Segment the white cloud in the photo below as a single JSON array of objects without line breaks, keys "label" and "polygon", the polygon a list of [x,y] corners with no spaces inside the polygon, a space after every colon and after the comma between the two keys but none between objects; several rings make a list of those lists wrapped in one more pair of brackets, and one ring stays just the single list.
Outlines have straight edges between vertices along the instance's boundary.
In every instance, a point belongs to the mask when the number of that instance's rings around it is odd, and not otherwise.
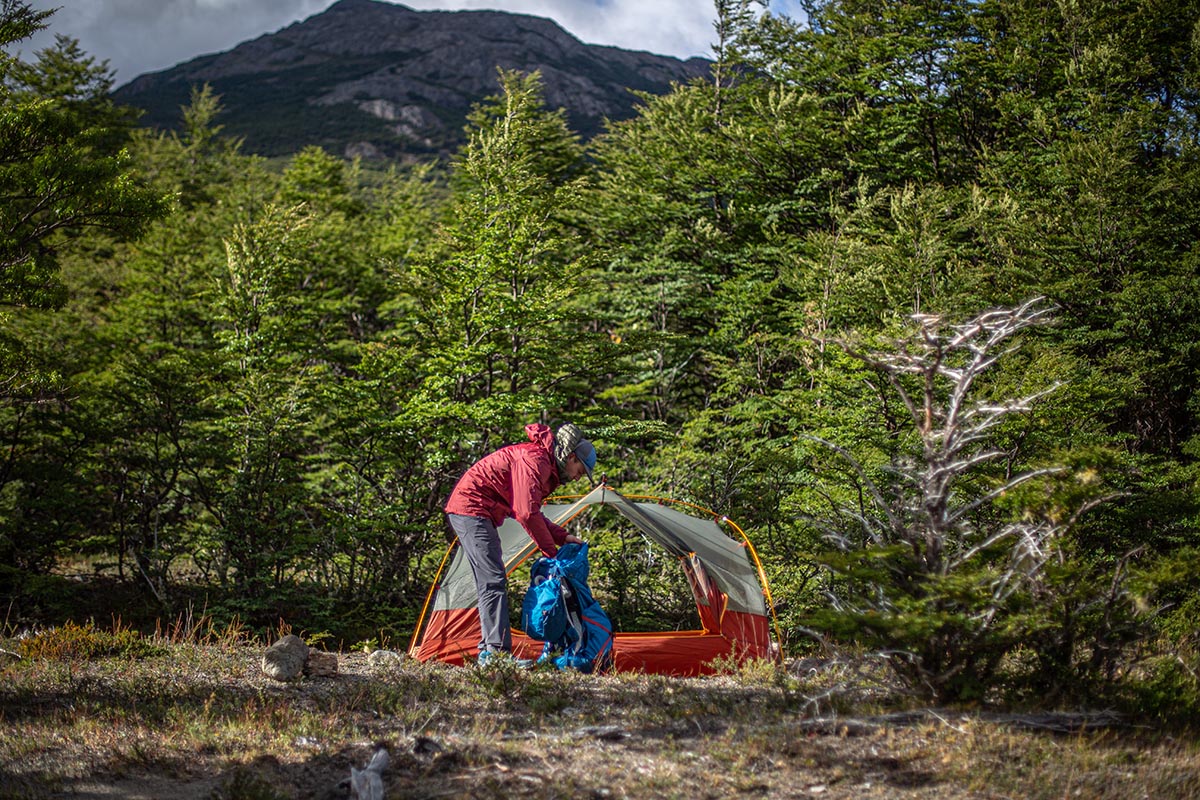
[{"label": "white cloud", "polygon": [[590,44],[612,45],[628,49],[643,50],[684,58],[711,55],[715,9],[712,0],[407,0],[404,5],[421,10],[491,9],[530,14],[553,19],[580,40]]}]

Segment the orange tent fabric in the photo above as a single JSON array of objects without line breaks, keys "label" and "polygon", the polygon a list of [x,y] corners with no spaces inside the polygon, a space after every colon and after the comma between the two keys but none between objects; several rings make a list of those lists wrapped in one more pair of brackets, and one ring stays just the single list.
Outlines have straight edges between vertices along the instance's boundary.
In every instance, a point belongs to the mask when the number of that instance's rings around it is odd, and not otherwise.
[{"label": "orange tent fabric", "polygon": [[[675,675],[700,675],[714,672],[714,660],[744,660],[778,657],[772,641],[771,602],[766,580],[754,548],[741,529],[723,517],[697,507],[654,498],[627,498],[603,483],[574,504],[547,504],[546,514],[562,525],[595,504],[610,506],[635,525],[646,538],[674,555],[687,575],[697,606],[702,629],[690,631],[615,633],[612,669]],[[434,660],[461,665],[474,659],[480,634],[475,591],[470,569],[453,544],[445,556],[410,644],[409,654],[422,661]],[[534,544],[516,522],[508,519],[498,530],[509,575],[537,552]],[[541,653],[542,643],[513,630],[514,654],[531,659]],[[726,523],[741,540],[731,538],[720,527]]]}]

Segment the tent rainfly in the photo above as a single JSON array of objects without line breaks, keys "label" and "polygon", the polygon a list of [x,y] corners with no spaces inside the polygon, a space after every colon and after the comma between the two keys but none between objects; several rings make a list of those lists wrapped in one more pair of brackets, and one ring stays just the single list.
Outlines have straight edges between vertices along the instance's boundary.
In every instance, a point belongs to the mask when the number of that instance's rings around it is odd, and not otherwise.
[{"label": "tent rainfly", "polygon": [[[771,640],[771,601],[765,575],[752,545],[741,529],[727,519],[697,507],[654,498],[627,498],[603,483],[572,504],[548,502],[544,510],[548,517],[563,525],[593,505],[608,505],[634,525],[647,539],[677,558],[687,577],[695,599],[701,625],[700,630],[615,633],[612,669],[674,675],[712,674],[715,659],[740,661],[778,657]],[[448,550],[429,592],[409,648],[409,655],[423,662],[433,660],[460,665],[474,658],[481,635],[473,576],[455,541]],[[517,521],[508,518],[498,530],[508,576],[537,553],[536,546]],[[524,658],[537,658],[543,644],[513,630],[514,655]],[[741,538],[736,542],[720,528],[726,522]]]}]

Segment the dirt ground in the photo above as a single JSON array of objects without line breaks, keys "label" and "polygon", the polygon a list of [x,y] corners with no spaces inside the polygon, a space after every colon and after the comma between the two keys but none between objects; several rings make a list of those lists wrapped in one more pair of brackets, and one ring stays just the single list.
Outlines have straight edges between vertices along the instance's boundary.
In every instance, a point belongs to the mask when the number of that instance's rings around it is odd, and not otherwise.
[{"label": "dirt ground", "polygon": [[1007,715],[928,709],[884,710],[869,701],[870,686],[830,694],[828,686],[763,674],[684,679],[637,675],[589,676],[538,671],[464,669],[392,660],[371,664],[365,654],[339,654],[337,676],[280,683],[265,677],[259,667],[261,648],[183,648],[154,658],[99,660],[61,665],[14,662],[0,672],[0,798],[348,798],[351,767],[363,769],[380,748],[389,755],[381,780],[388,798],[923,798],[1200,798],[1200,759],[1195,741],[1150,730],[1102,713]]}]

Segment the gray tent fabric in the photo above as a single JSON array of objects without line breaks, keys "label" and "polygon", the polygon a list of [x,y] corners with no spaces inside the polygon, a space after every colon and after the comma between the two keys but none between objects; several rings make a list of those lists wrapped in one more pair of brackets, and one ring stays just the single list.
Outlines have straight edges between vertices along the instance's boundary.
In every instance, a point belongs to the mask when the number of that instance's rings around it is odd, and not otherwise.
[{"label": "gray tent fabric", "polygon": [[[700,519],[666,506],[650,503],[632,503],[622,497],[620,504],[613,504],[647,535],[673,554],[681,558],[687,557],[694,553],[709,575],[728,597],[728,606],[730,610],[767,615],[766,603],[755,566],[751,562],[745,547],[725,534],[715,520]],[[638,514],[655,522],[653,530],[639,524]],[[669,541],[660,541],[655,537],[662,530],[669,534]]]},{"label": "gray tent fabric", "polygon": [[[444,576],[433,606],[434,610],[475,607],[477,603],[476,589],[470,566],[461,552],[461,548],[456,547],[451,561]],[[516,520],[509,517],[498,529],[501,541],[503,560],[509,573],[529,555],[536,551],[536,545]]]},{"label": "gray tent fabric", "polygon": [[[607,505],[627,519],[649,539],[678,559],[693,558],[699,562],[705,573],[727,597],[729,610],[766,615],[768,611],[759,574],[744,545],[726,534],[716,520],[696,517],[659,503],[631,501],[607,485],[602,484],[574,503],[549,503],[543,510],[550,519],[561,522],[571,518],[590,505]],[[434,611],[475,606],[474,585],[466,559],[456,550],[434,601]],[[499,528],[503,557],[509,573],[535,553],[536,546],[516,520],[509,518]]]}]

